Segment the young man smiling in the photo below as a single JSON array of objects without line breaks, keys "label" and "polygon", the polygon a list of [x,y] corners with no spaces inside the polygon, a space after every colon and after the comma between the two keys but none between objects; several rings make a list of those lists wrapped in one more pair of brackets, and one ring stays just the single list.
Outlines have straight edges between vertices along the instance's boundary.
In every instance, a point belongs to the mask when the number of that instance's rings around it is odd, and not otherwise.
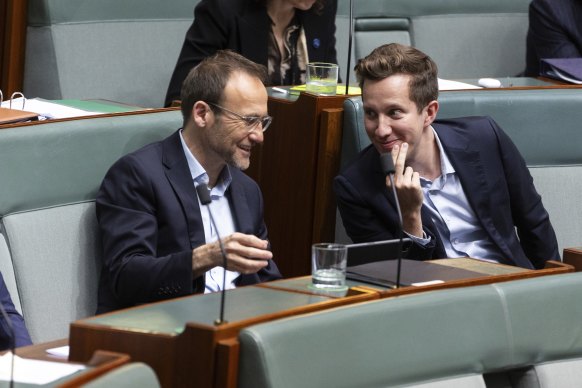
[{"label": "young man smiling", "polygon": [[[264,68],[231,51],[220,51],[204,60],[190,72],[183,85],[181,97],[184,126],[166,139],[149,145],[120,159],[109,170],[98,193],[96,203],[98,221],[102,234],[104,261],[99,287],[98,308],[99,313],[140,304],[201,292],[219,291],[223,283],[222,256],[216,235],[221,235],[227,259],[226,288],[278,279],[280,275],[270,253],[263,213],[262,196],[258,185],[241,171],[249,166],[252,147],[263,142],[263,133],[273,120],[267,114],[267,94],[264,84],[266,73]],[[195,187],[205,183],[210,189],[212,214],[217,222],[217,230],[211,225],[208,208],[200,204]]]},{"label": "young man smiling", "polygon": [[335,178],[334,187],[346,231],[355,243],[398,238],[400,228],[394,199],[387,189],[390,183],[381,170],[380,153],[391,153],[395,166],[395,186],[402,214],[404,232],[415,241],[408,253],[410,259],[424,259],[466,256],[529,268],[543,268],[546,260],[559,260],[556,236],[524,161],[514,144],[490,117],[470,117],[435,121],[439,109],[437,67],[430,57],[414,48],[397,44],[380,46],[356,65],[356,72],[362,91],[365,127],[372,144],[361,152],[355,161]]}]

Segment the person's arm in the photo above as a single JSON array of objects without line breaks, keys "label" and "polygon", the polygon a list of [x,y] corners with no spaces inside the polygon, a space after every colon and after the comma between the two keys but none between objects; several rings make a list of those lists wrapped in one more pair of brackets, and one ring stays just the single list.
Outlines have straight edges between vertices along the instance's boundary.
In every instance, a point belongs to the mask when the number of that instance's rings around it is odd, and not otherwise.
[{"label": "person's arm", "polygon": [[212,55],[217,51],[228,47],[229,32],[228,28],[231,24],[228,20],[230,14],[227,9],[222,9],[222,1],[212,0],[203,0],[195,7],[193,23],[186,34],[184,42],[171,78],[165,101],[165,106],[170,106],[174,100],[179,100],[180,96],[181,86],[189,72],[193,68],[205,58]]},{"label": "person's arm", "polygon": [[[168,228],[168,232],[175,230],[173,225],[159,225],[156,213],[163,211],[169,212],[169,209],[160,209],[154,184],[144,166],[135,157],[129,156],[117,162],[106,175],[96,199],[96,207],[103,247],[103,265],[110,281],[111,291],[122,303],[130,305],[164,299],[173,296],[185,295],[192,292],[193,285],[192,258],[191,246],[183,246],[181,250],[175,247],[176,252],[159,254],[166,251],[169,247],[161,246],[159,228]],[[182,222],[177,216],[176,223]]]},{"label": "person's arm", "polygon": [[[343,175],[338,175],[334,180],[333,186],[342,220],[347,233],[354,243],[369,242],[395,239],[400,237],[400,228],[397,213],[386,200],[386,206],[381,208],[374,206],[370,203],[370,197],[369,186],[364,190],[366,194],[362,195],[362,190],[357,188]],[[425,229],[426,236],[429,240],[428,244],[422,244],[417,241],[410,248],[407,255],[409,259],[422,260],[431,259],[436,243],[436,239],[430,231]],[[379,191],[373,195],[384,198],[383,193]]]},{"label": "person's arm", "polygon": [[541,197],[535,189],[533,179],[520,152],[508,136],[494,121],[489,120],[496,134],[504,168],[504,172],[509,191],[512,215],[522,248],[528,258],[536,268],[543,268],[546,260],[560,260],[556,236],[547,212],[542,203]]},{"label": "person's arm", "polygon": [[23,318],[16,309],[1,274],[0,275],[0,302],[10,320],[12,328],[4,321],[4,317],[0,316],[1,327],[0,334],[0,350],[9,350],[11,343],[11,336],[14,335],[15,347],[27,346],[32,344],[32,342]]}]

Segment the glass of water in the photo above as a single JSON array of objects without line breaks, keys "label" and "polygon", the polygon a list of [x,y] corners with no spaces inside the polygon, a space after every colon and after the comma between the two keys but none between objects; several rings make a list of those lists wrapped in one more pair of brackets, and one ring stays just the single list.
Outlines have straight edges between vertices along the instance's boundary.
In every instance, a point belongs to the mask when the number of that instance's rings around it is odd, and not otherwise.
[{"label": "glass of water", "polygon": [[307,63],[306,91],[314,94],[326,96],[335,96],[337,91],[338,75],[338,65],[336,64],[320,62]]},{"label": "glass of water", "polygon": [[312,245],[312,282],[314,287],[322,289],[343,289],[347,288],[346,283],[347,249],[346,245],[333,243],[320,243]]}]

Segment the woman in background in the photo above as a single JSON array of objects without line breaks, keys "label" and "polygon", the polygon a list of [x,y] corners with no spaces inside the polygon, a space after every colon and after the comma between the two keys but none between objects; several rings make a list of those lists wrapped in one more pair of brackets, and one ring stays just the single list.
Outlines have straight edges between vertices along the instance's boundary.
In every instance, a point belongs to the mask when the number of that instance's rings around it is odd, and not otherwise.
[{"label": "woman in background", "polygon": [[306,62],[324,62],[337,63],[335,44],[335,18],[337,7],[337,0],[200,0],[194,11],[194,22],[187,32],[183,46],[170,82],[165,101],[166,106],[179,99],[181,86],[189,71],[203,59],[221,49],[230,49],[257,63],[265,65],[268,69],[270,85],[297,85],[305,83]]}]

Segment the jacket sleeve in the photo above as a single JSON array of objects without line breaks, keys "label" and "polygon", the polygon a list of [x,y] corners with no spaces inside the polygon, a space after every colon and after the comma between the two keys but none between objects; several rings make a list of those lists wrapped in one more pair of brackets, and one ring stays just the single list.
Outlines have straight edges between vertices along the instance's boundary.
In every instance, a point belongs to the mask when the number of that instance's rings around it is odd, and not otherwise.
[{"label": "jacket sleeve", "polygon": [[171,254],[159,255],[160,247],[159,229],[171,227],[158,224],[156,213],[160,211],[159,199],[161,195],[154,190],[155,185],[139,160],[131,155],[121,159],[108,172],[97,195],[96,204],[97,216],[103,244],[104,269],[109,280],[111,291],[118,300],[127,305],[155,301],[192,293],[193,283],[191,249],[185,249]]},{"label": "jacket sleeve", "polygon": [[541,197],[535,189],[533,179],[522,156],[507,134],[492,120],[490,120],[497,138],[504,168],[505,179],[508,186],[512,216],[522,249],[535,268],[543,268],[546,260],[560,260],[559,250],[555,233],[550,221],[549,215],[543,205]]}]

